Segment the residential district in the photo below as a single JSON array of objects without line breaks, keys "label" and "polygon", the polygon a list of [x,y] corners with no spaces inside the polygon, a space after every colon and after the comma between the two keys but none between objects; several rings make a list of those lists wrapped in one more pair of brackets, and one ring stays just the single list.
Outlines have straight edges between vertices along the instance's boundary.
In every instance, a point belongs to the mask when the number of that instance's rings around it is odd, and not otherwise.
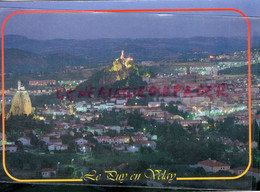
[{"label": "residential district", "polygon": [[[61,158],[50,164],[50,159],[41,160],[33,165],[29,165],[21,161],[21,167],[9,160],[10,171],[25,169],[29,173],[23,177],[60,178],[66,173],[59,174],[60,169],[64,171],[66,166],[74,168],[78,166],[90,168],[93,163],[92,159],[96,160],[104,158],[102,154],[109,156],[117,154],[116,159],[111,157],[112,165],[107,165],[106,169],[123,169],[134,160],[126,158],[120,161],[118,155],[126,156],[128,154],[151,154],[161,156],[163,142],[167,143],[170,138],[166,136],[172,132],[165,129],[166,135],[158,131],[160,127],[167,126],[171,129],[178,125],[189,135],[194,136],[194,141],[199,142],[208,147],[213,139],[217,145],[224,146],[224,151],[218,151],[214,146],[211,150],[217,154],[202,157],[205,159],[196,158],[196,162],[174,157],[174,152],[168,154],[174,158],[175,164],[185,164],[191,169],[203,168],[206,173],[216,173],[223,170],[233,175],[240,175],[246,170],[249,150],[248,135],[249,125],[260,126],[260,96],[259,92],[260,80],[259,76],[251,74],[251,122],[249,122],[249,104],[248,75],[226,75],[217,73],[227,68],[247,65],[247,62],[234,62],[224,61],[220,59],[233,60],[247,54],[243,52],[231,55],[220,55],[199,61],[204,62],[214,59],[219,64],[205,67],[195,66],[178,67],[174,72],[156,72],[155,76],[143,75],[141,80],[147,84],[140,90],[127,90],[128,94],[136,97],[126,98],[123,94],[123,88],[119,97],[99,97],[84,99],[88,96],[69,100],[66,91],[72,90],[79,84],[86,83],[88,79],[66,81],[62,80],[30,80],[25,88],[19,80],[18,87],[5,90],[5,104],[10,110],[6,112],[6,121],[24,118],[30,117],[34,124],[29,123],[22,128],[13,131],[9,130],[12,125],[6,124],[5,142],[6,158],[12,158],[12,154],[18,153],[55,157],[55,155],[70,154],[65,164]],[[42,103],[36,106],[29,97],[46,96],[53,94],[57,102],[53,103]],[[252,166],[246,174],[255,178],[257,183],[260,179],[260,169]],[[230,127],[229,132],[222,135],[220,131],[214,135],[214,130],[222,126]],[[258,147],[257,136],[252,135],[251,149],[255,151]],[[233,164],[231,154],[241,155],[246,158]],[[79,172],[69,174],[68,177],[81,178],[84,174],[81,168]],[[139,64],[144,67],[158,65],[151,61],[145,61]],[[24,98],[22,104],[15,104],[14,97]],[[60,94],[64,96],[59,100],[57,92],[61,86],[64,90]],[[254,55],[253,64],[259,62],[260,56]],[[253,153],[253,161],[259,162],[259,156]],[[81,155],[81,160],[74,158],[73,154]],[[148,162],[150,167],[160,163]],[[243,128],[232,132],[231,128],[236,130],[239,126]],[[238,132],[242,130],[241,134],[237,133],[232,136],[233,132]],[[149,92],[153,86],[154,93]],[[229,119],[232,124],[227,124]],[[0,150],[4,150],[2,144]],[[191,136],[187,136],[188,141]]]}]

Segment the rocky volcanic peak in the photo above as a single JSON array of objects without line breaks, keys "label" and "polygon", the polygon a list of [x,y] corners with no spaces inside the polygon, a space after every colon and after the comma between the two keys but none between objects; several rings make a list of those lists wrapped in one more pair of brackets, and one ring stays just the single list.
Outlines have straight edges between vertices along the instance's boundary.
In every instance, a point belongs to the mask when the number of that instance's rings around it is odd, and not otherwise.
[{"label": "rocky volcanic peak", "polygon": [[100,85],[105,85],[112,84],[117,81],[126,79],[128,77],[134,72],[135,72],[135,66],[133,63],[133,58],[129,57],[125,58],[124,55],[124,50],[122,50],[121,55],[121,57],[114,60],[113,65],[108,68],[104,70],[105,75],[99,80]]},{"label": "rocky volcanic peak", "polygon": [[13,98],[11,103],[11,107],[9,112],[7,116],[7,118],[9,118],[11,114],[16,115],[20,115],[24,114],[28,115],[31,114],[32,110],[32,106],[30,98],[28,93],[23,86],[22,86],[20,81],[18,81],[18,90],[15,94]]}]

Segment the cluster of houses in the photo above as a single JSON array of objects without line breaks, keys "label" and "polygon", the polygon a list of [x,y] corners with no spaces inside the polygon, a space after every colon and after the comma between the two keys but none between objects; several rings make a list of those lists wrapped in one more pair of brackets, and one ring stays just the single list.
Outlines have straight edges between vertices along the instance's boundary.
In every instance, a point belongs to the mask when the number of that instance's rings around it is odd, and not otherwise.
[{"label": "cluster of houses", "polygon": [[123,151],[125,150],[135,152],[139,150],[141,146],[142,147],[149,147],[154,150],[155,150],[156,146],[156,142],[151,140],[148,140],[148,137],[147,137],[142,134],[138,134],[130,137],[128,136],[118,136],[114,137],[104,136],[94,136],[94,137],[98,142],[99,143],[112,145],[112,148],[118,151]]},{"label": "cluster of houses", "polygon": [[[195,74],[188,74],[186,75],[178,76],[178,78],[143,78],[148,84],[148,86],[153,86],[158,87],[161,91],[165,85],[174,91],[174,86],[178,83],[183,87],[189,86],[190,90],[194,90],[202,85],[205,86],[211,86],[211,90],[210,93],[211,97],[207,97],[206,94],[197,96],[195,91],[190,97],[184,97],[185,90],[181,90],[174,96],[168,96],[156,98],[157,102],[149,103],[148,105],[150,108],[155,107],[160,107],[161,103],[168,104],[170,101],[182,103],[178,105],[178,109],[185,112],[196,114],[196,116],[203,116],[213,114],[214,120],[221,120],[222,116],[223,115],[237,111],[240,111],[247,108],[248,94],[247,78],[235,79],[230,79],[229,77],[221,75],[210,76]],[[255,103],[257,105],[252,107],[252,111],[259,103],[260,98],[260,94],[259,86],[251,85],[251,93],[252,103]],[[244,111],[246,112],[237,115],[239,120],[237,123],[242,124],[248,125],[248,111]],[[215,90],[215,86],[223,83],[226,85],[225,90],[223,90],[223,95],[219,95],[213,94]]]},{"label": "cluster of houses", "polygon": [[[233,141],[229,138],[223,137],[221,137],[216,140],[222,143],[222,144],[227,145],[232,148],[235,148],[240,151],[246,151],[248,148],[248,142],[246,143],[242,142],[237,139]],[[254,149],[258,147],[258,143],[256,141],[252,141],[251,144],[251,148]]]},{"label": "cluster of houses", "polygon": [[[5,151],[10,152],[16,152],[17,150],[17,145],[15,145],[15,142],[11,142],[7,141],[6,137],[5,140]],[[0,151],[3,151],[3,143],[2,134],[0,131]]]},{"label": "cluster of houses", "polygon": [[99,125],[95,125],[97,126],[88,127],[88,131],[92,133],[93,134],[98,133],[96,134],[102,135],[108,131],[111,130],[116,132],[119,133],[124,130],[134,130],[134,127],[130,126],[109,126]]},{"label": "cluster of houses", "polygon": [[[68,150],[68,144],[63,144],[61,137],[62,135],[66,135],[70,134],[70,135],[74,136],[75,132],[73,131],[67,131],[69,130],[58,128],[57,130],[57,127],[66,127],[67,129],[69,128],[66,123],[61,123],[57,125],[53,132],[44,134],[38,136],[35,133],[35,137],[36,135],[40,141],[42,141],[48,146],[48,150],[51,151],[61,151]],[[74,139],[75,143],[79,146],[80,151],[83,152],[91,151],[92,147],[96,146],[95,145],[91,143],[87,143],[89,142],[83,138],[78,138]],[[23,145],[24,146],[31,146],[30,138],[25,136],[23,136],[18,139]],[[81,126],[74,126],[74,127],[77,131]]]},{"label": "cluster of houses", "polygon": [[[239,167],[231,169],[230,170],[230,165],[214,160],[213,161],[210,157],[209,159],[198,162],[196,166],[194,167],[201,167],[207,172],[211,172],[215,173],[219,171],[227,171],[233,174],[240,175],[248,168],[246,167]],[[260,169],[254,168],[249,168],[249,169],[246,174],[246,176],[251,176],[255,177],[256,181],[258,182],[260,179]]]},{"label": "cluster of houses", "polygon": [[[201,86],[212,86],[212,91],[210,92],[211,98],[205,94],[199,95],[199,97],[195,91],[190,97],[184,97],[185,90],[178,91],[176,96],[169,95],[167,96],[160,95],[157,97],[153,97],[154,101],[150,101],[147,106],[127,106],[127,99],[123,98],[111,98],[107,100],[102,99],[89,102],[83,101],[71,103],[69,108],[64,105],[46,106],[43,108],[38,108],[38,114],[43,117],[47,114],[48,115],[61,116],[73,114],[82,121],[88,122],[100,116],[103,110],[112,111],[113,109],[117,111],[123,110],[126,114],[137,110],[147,119],[152,118],[159,122],[164,122],[166,118],[170,122],[177,120],[182,120],[181,124],[185,126],[201,124],[207,122],[202,118],[209,116],[217,121],[223,121],[229,114],[237,117],[235,124],[247,125],[249,124],[247,107],[248,103],[248,97],[247,78],[242,78],[239,80],[230,79],[227,77],[220,75],[213,76],[208,76],[196,74],[186,74],[188,75],[183,75],[178,78],[160,77],[151,78],[143,77],[143,80],[148,83],[147,87],[153,86],[162,92],[165,86],[166,86],[173,92],[175,85],[179,83],[183,87],[189,86],[191,90]],[[177,102],[176,107],[177,105],[179,111],[187,112],[195,117],[194,121],[185,121],[183,117],[174,115],[161,110],[161,104],[168,105],[170,101]],[[260,118],[255,115],[257,110],[257,105],[259,105],[260,95],[259,87],[252,85],[251,90],[252,103],[257,104],[252,106],[252,111],[253,119],[257,119],[259,125]],[[223,83],[226,85],[225,90],[221,90],[221,95],[213,94],[217,86],[213,85],[219,85]],[[144,90],[144,94],[149,95],[148,90]]]},{"label": "cluster of houses", "polygon": [[[112,145],[112,147],[116,150],[138,151],[140,147],[149,147],[154,150],[156,147],[156,142],[157,136],[148,134],[146,135],[142,132],[134,132],[134,127],[125,125],[119,126],[108,126],[97,124],[94,126],[88,126],[87,128],[82,124],[76,124],[75,120],[71,120],[71,122],[69,123],[57,121],[54,121],[55,127],[51,133],[48,133],[37,135],[35,131],[31,129],[24,130],[22,136],[17,139],[25,148],[32,146],[31,139],[27,134],[32,134],[36,137],[41,141],[45,143],[49,151],[61,151],[68,150],[68,143],[64,144],[61,138],[64,135],[70,135],[74,137],[74,141],[78,145],[80,152],[86,152],[91,151],[94,146],[96,145],[87,141],[86,136],[92,136],[99,143]],[[5,147],[6,151],[15,152],[17,151],[17,146],[12,142],[6,142]],[[124,136],[123,134],[119,134],[124,130],[128,130],[132,132],[134,136]],[[113,131],[118,136],[112,137],[106,136],[108,131]],[[82,134],[82,138],[75,138],[75,134],[80,132]],[[51,122],[45,121],[46,125]]]},{"label": "cluster of houses", "polygon": [[[26,133],[30,133],[30,132],[34,134],[40,140],[46,143],[48,147],[49,151],[60,150],[66,150],[68,149],[68,145],[62,143],[62,140],[60,139],[60,135],[53,132],[48,134],[40,135],[38,136],[34,130],[30,130],[26,129],[28,130],[24,130],[23,134],[24,134],[23,136],[17,139],[17,141],[20,141],[23,146],[28,147],[32,145],[31,142],[31,138],[27,136],[26,137]],[[15,150],[8,150],[11,152],[16,152],[17,148],[16,144],[15,146]],[[5,146],[9,148],[5,149],[8,151],[7,149],[10,148],[10,145],[7,145]]]}]

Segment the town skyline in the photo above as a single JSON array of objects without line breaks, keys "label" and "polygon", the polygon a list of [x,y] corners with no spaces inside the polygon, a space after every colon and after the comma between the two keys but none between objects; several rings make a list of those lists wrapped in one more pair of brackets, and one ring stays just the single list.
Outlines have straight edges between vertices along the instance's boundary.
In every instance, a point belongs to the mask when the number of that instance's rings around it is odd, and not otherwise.
[{"label": "town skyline", "polygon": [[[66,66],[59,71],[71,78],[63,81],[59,76],[57,80],[47,78],[47,73],[37,72],[29,74],[34,78],[25,76],[27,80],[23,80],[26,84],[25,89],[18,80],[18,87],[5,90],[5,100],[6,110],[10,109],[9,116],[6,123],[6,138],[7,164],[21,170],[28,166],[26,161],[16,157],[20,162],[19,166],[14,163],[16,154],[23,154],[27,159],[30,154],[40,161],[30,164],[30,173],[33,178],[62,178],[66,177],[83,178],[84,174],[96,170],[102,174],[109,167],[119,171],[144,171],[140,180],[134,182],[121,179],[120,183],[139,185],[144,184],[150,186],[156,183],[163,187],[175,185],[175,181],[146,181],[148,177],[144,176],[150,166],[154,166],[181,177],[187,174],[205,176],[227,175],[231,177],[241,174],[247,165],[249,152],[248,129],[249,124],[258,131],[260,123],[259,108],[259,79],[257,73],[252,74],[252,122],[248,122],[248,84],[246,71],[241,69],[247,66],[247,51],[235,52],[231,54],[223,54],[202,58],[195,62],[190,58],[190,63],[201,63],[202,66],[178,66],[163,72],[155,71],[151,69],[170,67],[160,62],[146,61],[135,64],[135,58],[123,56],[128,53],[121,50],[111,65],[92,71],[88,78],[76,80],[70,76],[72,71],[80,72],[89,69],[85,66]],[[252,67],[257,66],[259,61],[258,49],[252,49]],[[252,175],[259,181],[257,165],[253,166],[247,176]],[[258,135],[253,135],[252,147],[254,151],[258,148]],[[30,95],[32,102],[23,102],[22,100],[30,100],[28,96],[22,97],[21,93]],[[27,117],[24,108],[34,108]],[[27,122],[26,127],[15,126],[23,121]],[[111,94],[113,86],[114,97],[105,97],[106,93]],[[104,178],[101,182],[118,185]],[[15,177],[22,177],[27,176],[14,172]],[[253,153],[253,161],[258,161],[257,155]],[[86,183],[93,184],[92,180],[85,179]],[[242,186],[243,182],[238,182],[236,186]],[[103,86],[109,88],[109,93],[105,90]],[[240,69],[238,73],[234,72],[235,68]],[[53,160],[43,159],[48,156]],[[126,94],[133,95],[127,99]],[[206,63],[212,63],[208,66],[203,66]],[[235,184],[227,187],[234,188]],[[250,177],[245,177],[245,182]],[[18,104],[24,103],[24,107]]]}]

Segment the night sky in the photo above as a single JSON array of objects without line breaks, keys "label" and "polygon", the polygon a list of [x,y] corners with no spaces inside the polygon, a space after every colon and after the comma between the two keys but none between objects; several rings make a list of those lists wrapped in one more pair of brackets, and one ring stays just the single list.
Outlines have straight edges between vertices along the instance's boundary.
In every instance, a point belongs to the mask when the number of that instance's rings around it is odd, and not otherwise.
[{"label": "night sky", "polygon": [[[224,37],[247,37],[247,25],[245,19],[238,13],[229,11],[227,12],[185,12],[163,13],[76,13],[34,14],[21,14],[11,17],[7,22],[5,29],[5,35],[10,34],[22,35],[30,38],[46,40],[47,39],[86,39],[109,38],[182,38],[197,36]],[[82,10],[115,9],[138,9],[171,8],[175,9],[182,8],[233,8],[238,9],[245,13],[249,18],[251,26],[251,36],[259,36],[260,32],[260,1],[244,1],[234,0],[226,2],[226,0],[207,1],[203,0],[198,0],[194,1],[134,1],[122,2],[118,1],[110,2],[0,2],[0,19],[1,23],[11,12],[22,10],[48,10],[52,9],[69,10],[67,9]]]}]

